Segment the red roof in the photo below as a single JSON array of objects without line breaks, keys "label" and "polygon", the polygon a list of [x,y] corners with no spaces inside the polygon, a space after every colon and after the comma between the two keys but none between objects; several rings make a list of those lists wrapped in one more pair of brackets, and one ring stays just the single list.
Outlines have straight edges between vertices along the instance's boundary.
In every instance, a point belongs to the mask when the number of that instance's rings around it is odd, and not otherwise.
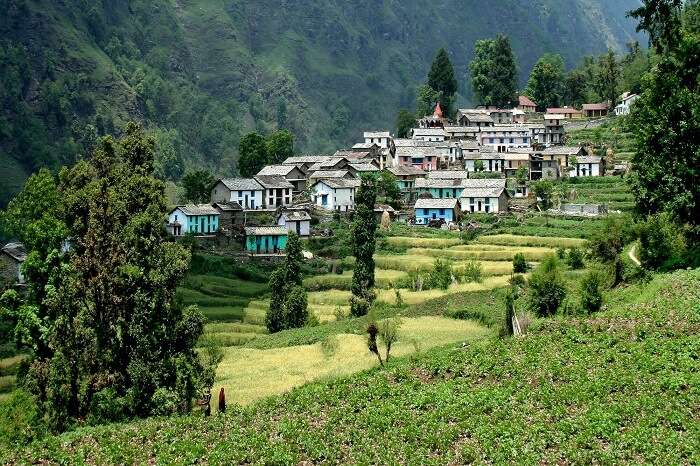
[{"label": "red roof", "polygon": [[607,103],[594,103],[592,104],[583,104],[583,110],[608,110],[609,108],[609,104]]},{"label": "red roof", "polygon": [[546,113],[551,114],[579,114],[582,112],[574,108],[569,107],[565,107],[563,108],[548,108],[546,112]]},{"label": "red roof", "polygon": [[443,118],[443,113],[441,109],[440,103],[438,102],[435,108],[433,116],[437,118]]},{"label": "red roof", "polygon": [[537,105],[531,100],[531,99],[526,96],[519,96],[519,106],[526,106],[533,107]]}]

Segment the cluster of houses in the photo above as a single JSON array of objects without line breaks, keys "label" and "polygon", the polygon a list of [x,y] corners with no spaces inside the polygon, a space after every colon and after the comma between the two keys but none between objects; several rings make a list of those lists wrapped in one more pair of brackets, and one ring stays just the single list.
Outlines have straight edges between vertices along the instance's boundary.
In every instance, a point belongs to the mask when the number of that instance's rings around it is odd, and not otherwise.
[{"label": "cluster of houses", "polygon": [[[603,176],[605,160],[589,153],[584,147],[565,145],[564,120],[587,117],[595,118],[608,112],[609,104],[586,105],[582,111],[569,108],[551,108],[544,114],[535,114],[536,104],[522,95],[516,108],[510,109],[489,108],[459,109],[454,120],[447,118],[438,104],[432,114],[418,119],[408,138],[396,138],[387,131],[364,132],[363,141],[329,155],[305,155],[289,157],[280,164],[265,166],[252,178],[221,178],[211,189],[211,204],[177,206],[169,214],[167,229],[175,236],[190,234],[202,237],[224,235],[236,230],[243,232],[245,249],[252,255],[275,255],[284,253],[288,232],[293,231],[303,237],[311,234],[311,210],[345,213],[354,210],[356,194],[364,173],[387,171],[394,175],[406,210],[397,212],[389,206],[377,206],[376,213],[420,225],[455,222],[462,216],[474,213],[493,214],[508,211],[510,197],[528,197],[528,182],[543,179]],[[625,95],[623,102],[630,106],[632,96]],[[261,224],[259,214],[265,213],[268,219]]]}]

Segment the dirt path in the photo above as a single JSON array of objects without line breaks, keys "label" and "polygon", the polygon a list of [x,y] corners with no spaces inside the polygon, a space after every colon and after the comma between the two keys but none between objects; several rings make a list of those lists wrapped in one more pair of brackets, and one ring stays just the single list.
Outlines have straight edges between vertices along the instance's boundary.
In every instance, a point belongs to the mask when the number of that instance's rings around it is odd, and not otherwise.
[{"label": "dirt path", "polygon": [[641,263],[637,257],[636,256],[636,250],[637,246],[635,243],[630,249],[628,253],[629,258],[638,266],[641,267]]}]

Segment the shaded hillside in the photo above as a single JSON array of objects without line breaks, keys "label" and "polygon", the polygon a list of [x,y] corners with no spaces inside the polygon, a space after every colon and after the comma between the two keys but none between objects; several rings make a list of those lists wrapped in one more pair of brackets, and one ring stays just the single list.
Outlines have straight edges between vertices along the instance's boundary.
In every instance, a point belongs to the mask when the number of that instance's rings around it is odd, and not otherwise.
[{"label": "shaded hillside", "polygon": [[0,76],[2,83],[0,123],[0,164],[10,171],[0,177],[0,204],[30,171],[45,165],[56,167],[88,151],[98,136],[118,129],[128,117],[144,120],[157,136],[163,176],[178,178],[184,163],[204,164],[224,174],[234,172],[237,142],[241,134],[252,129],[264,131],[284,125],[295,133],[300,151],[326,151],[355,140],[362,128],[389,126],[398,107],[412,107],[415,87],[423,80],[437,47],[445,46],[451,54],[460,78],[461,102],[468,100],[465,71],[475,40],[503,32],[510,36],[520,63],[521,81],[541,53],[557,51],[572,65],[586,54],[599,53],[609,45],[619,49],[635,37],[632,24],[623,14],[639,1],[571,0],[501,0],[485,3],[473,0],[441,0],[428,3],[415,0],[361,0],[357,1],[287,0],[113,0],[93,1],[0,0],[4,13],[0,21]]}]

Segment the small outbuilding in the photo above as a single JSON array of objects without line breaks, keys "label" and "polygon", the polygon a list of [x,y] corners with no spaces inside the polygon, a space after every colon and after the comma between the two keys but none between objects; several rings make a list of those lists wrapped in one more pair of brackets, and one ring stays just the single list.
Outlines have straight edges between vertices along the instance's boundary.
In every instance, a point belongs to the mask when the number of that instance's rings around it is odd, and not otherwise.
[{"label": "small outbuilding", "polygon": [[417,200],[414,206],[415,216],[415,223],[418,225],[426,225],[435,220],[442,220],[448,223],[457,221],[459,209],[459,202],[457,198],[436,199],[424,198]]},{"label": "small outbuilding", "polygon": [[27,257],[25,246],[21,243],[7,243],[0,251],[0,290],[5,286],[16,284],[24,284],[24,277],[21,270],[22,265]]},{"label": "small outbuilding", "polygon": [[220,213],[216,208],[209,204],[189,204],[175,207],[168,215],[168,222],[167,226],[168,232],[177,237],[187,234],[193,234],[196,236],[214,236],[219,230],[219,225]]},{"label": "small outbuilding", "polygon": [[289,211],[285,211],[278,215],[277,220],[277,225],[285,228],[290,232],[294,232],[301,237],[308,237],[310,234],[310,227],[311,217],[305,210],[291,210]]},{"label": "small outbuilding", "polygon": [[248,253],[254,256],[267,255],[283,255],[286,247],[288,236],[288,231],[286,227],[282,226],[264,226],[260,227],[245,227],[246,238],[245,247]]}]

